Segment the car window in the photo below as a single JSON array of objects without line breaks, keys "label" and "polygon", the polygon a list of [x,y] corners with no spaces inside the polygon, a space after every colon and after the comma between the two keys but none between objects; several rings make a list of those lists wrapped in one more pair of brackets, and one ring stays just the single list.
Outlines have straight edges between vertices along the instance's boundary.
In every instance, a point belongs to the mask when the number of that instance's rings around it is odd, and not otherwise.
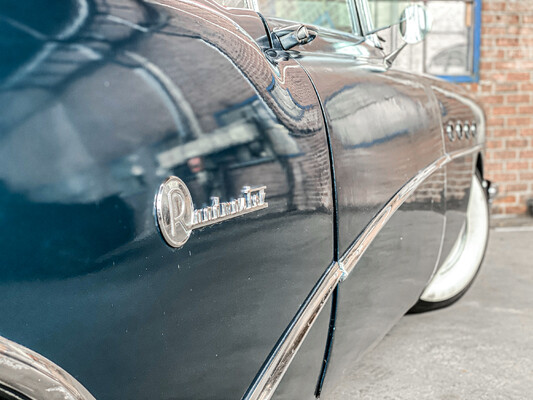
[{"label": "car window", "polygon": [[232,8],[246,8],[253,9],[253,1],[247,0],[215,0],[215,2],[225,7]]},{"label": "car window", "polygon": [[411,3],[410,1],[392,0],[368,0],[369,6],[374,28],[379,28],[395,24],[399,21],[402,11]]},{"label": "car window", "polygon": [[351,4],[353,0],[257,0],[258,9],[263,15],[310,24],[317,26],[340,31],[352,33],[353,29]]}]

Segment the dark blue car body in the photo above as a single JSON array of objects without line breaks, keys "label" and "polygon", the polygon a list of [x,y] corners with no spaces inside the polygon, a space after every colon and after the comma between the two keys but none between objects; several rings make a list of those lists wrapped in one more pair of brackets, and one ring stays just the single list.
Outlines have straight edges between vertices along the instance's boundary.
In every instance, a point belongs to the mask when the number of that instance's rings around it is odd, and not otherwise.
[{"label": "dark blue car body", "polygon": [[[225,8],[211,1],[72,0],[4,2],[0,7],[0,252],[3,260],[0,269],[0,336],[7,340],[0,347],[2,360],[15,359],[60,384],[45,387],[50,398],[68,391],[70,398],[96,399],[211,399],[250,398],[277,388],[273,398],[310,398],[339,384],[341,371],[380,338],[416,302],[432,274],[454,243],[464,221],[471,175],[482,166],[483,116],[474,102],[457,88],[436,80],[391,69],[383,63],[383,52],[368,41],[324,30],[311,44],[286,51],[276,46],[271,32],[285,22],[266,19],[253,10]],[[268,209],[194,231],[187,243],[178,250],[167,245],[158,231],[154,215],[154,195],[167,176],[178,176],[186,183],[198,208],[215,196],[229,200],[245,185],[266,185]],[[42,393],[8,371],[4,361],[0,377],[5,396],[19,394],[38,400]],[[442,128],[451,119],[469,120],[479,125],[478,136],[451,143]],[[276,370],[277,355],[290,342],[295,350],[284,380],[271,382],[265,376]],[[366,237],[365,252],[344,282],[346,254]],[[16,354],[19,345],[32,350],[31,362]],[[337,51],[339,42],[352,47],[362,56]],[[304,317],[311,321],[308,328],[297,332]],[[408,196],[392,203],[406,186]]]}]

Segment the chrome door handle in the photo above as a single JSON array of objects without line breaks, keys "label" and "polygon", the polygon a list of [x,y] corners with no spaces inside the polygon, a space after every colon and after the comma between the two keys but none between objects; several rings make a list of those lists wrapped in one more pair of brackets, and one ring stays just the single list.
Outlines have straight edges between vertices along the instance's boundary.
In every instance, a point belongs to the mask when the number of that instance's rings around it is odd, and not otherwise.
[{"label": "chrome door handle", "polygon": [[303,45],[308,43],[315,39],[317,35],[316,31],[310,28],[305,25],[297,25],[274,31],[274,34],[280,42],[281,46],[284,50],[288,50],[298,45]]}]

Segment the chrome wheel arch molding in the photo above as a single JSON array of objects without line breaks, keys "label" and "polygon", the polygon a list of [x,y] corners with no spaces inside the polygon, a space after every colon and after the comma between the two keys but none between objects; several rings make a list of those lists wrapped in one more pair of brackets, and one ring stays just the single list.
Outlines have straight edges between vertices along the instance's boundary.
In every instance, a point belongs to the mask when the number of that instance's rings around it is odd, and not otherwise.
[{"label": "chrome wheel arch molding", "polygon": [[302,306],[287,329],[283,334],[248,390],[243,397],[243,400],[269,400],[272,396],[310,330],[338,283],[348,278],[367,249],[382,229],[398,209],[423,182],[434,173],[456,159],[472,154],[476,155],[482,152],[484,144],[478,144],[470,148],[459,150],[452,153],[447,153],[420,171],[402,187],[370,222],[364,230],[339,260],[335,262],[327,269]]},{"label": "chrome wheel arch molding", "polygon": [[31,399],[39,400],[43,399],[52,400],[96,400],[93,396],[74,378],[60,367],[39,354],[5,338],[0,337],[0,384],[14,391]]}]

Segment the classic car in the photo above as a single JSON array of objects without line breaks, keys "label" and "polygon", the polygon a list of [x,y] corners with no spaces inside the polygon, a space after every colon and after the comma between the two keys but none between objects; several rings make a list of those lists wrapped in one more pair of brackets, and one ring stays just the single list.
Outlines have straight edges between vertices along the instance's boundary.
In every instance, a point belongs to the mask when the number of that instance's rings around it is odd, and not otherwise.
[{"label": "classic car", "polygon": [[[50,1],[29,0],[0,3],[0,222],[1,226],[0,399],[278,399],[331,398],[349,370],[407,312],[427,311],[453,304],[469,288],[481,264],[488,236],[487,182],[483,176],[485,121],[481,108],[469,94],[450,83],[400,70],[393,63],[406,45],[422,41],[431,23],[423,7],[411,4],[386,27],[373,26],[372,0],[77,0]],[[391,52],[382,49],[383,33],[389,29],[406,41]]]}]

